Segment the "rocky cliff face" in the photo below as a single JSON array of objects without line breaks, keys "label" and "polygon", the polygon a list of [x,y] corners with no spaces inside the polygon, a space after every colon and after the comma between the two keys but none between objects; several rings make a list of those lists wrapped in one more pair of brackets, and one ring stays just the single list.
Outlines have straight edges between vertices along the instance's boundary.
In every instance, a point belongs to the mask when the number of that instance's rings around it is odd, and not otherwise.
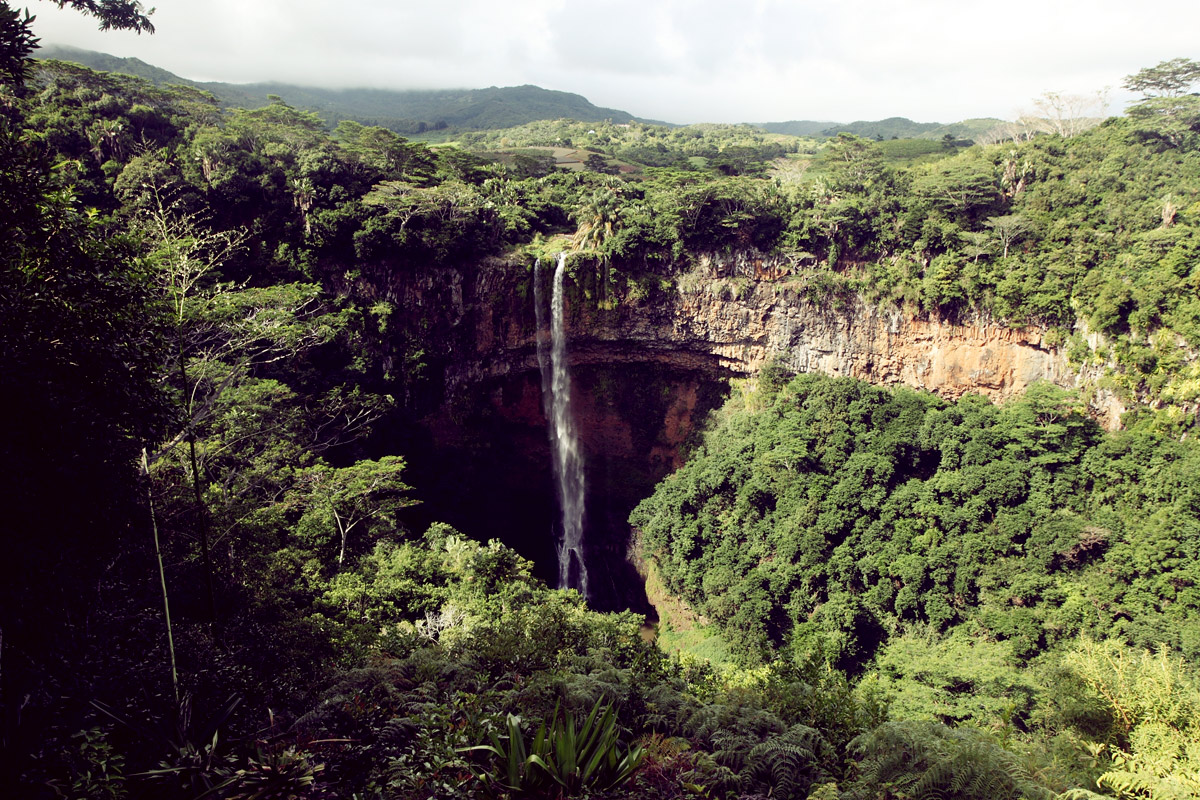
[{"label": "rocky cliff face", "polygon": [[[656,290],[637,300],[629,296],[610,301],[607,308],[577,291],[570,296],[568,325],[571,362],[576,365],[657,363],[673,369],[704,372],[714,376],[749,376],[774,357],[793,371],[852,376],[877,385],[902,385],[928,390],[951,399],[973,391],[1000,402],[1019,394],[1034,381],[1047,380],[1065,388],[1082,389],[1096,417],[1108,428],[1116,427],[1124,408],[1113,395],[1093,389],[1097,375],[1072,367],[1061,349],[1046,344],[1046,331],[1036,328],[1015,330],[982,318],[963,320],[915,317],[893,308],[877,308],[859,297],[813,300],[800,280],[782,278],[773,264],[760,260],[706,260],[692,273],[679,277],[673,289]],[[447,371],[447,385],[452,391],[537,369],[532,291],[527,288],[534,275],[528,266],[499,261],[482,266],[469,289],[457,288],[453,315],[461,331],[459,351]]]},{"label": "rocky cliff face", "polygon": [[[598,297],[594,275],[581,268],[567,295],[567,325],[575,409],[587,470],[585,537],[594,608],[650,610],[640,580],[625,557],[629,541],[628,513],[680,462],[686,441],[728,392],[727,378],[753,376],[762,365],[777,357],[793,371],[848,375],[876,384],[912,386],[952,398],[974,391],[1002,402],[1040,379],[1070,388],[1091,386],[1094,378],[1071,369],[1063,353],[1046,344],[1043,330],[1013,330],[986,320],[953,321],[921,318],[872,306],[859,297],[813,300],[805,284],[762,259],[706,261],[693,272],[666,283],[653,279],[619,296]],[[408,456],[430,520],[445,520],[478,539],[499,538],[533,560],[544,580],[556,580],[553,528],[556,520],[549,443],[538,371],[536,330],[532,263],[494,259],[467,269],[420,273],[397,281],[389,296],[420,329],[411,333],[423,343],[431,370],[440,380],[442,401],[409,441],[396,441],[395,450]],[[1111,427],[1123,409],[1108,396],[1089,390],[1093,411]],[[537,272],[548,297],[551,268]]]}]

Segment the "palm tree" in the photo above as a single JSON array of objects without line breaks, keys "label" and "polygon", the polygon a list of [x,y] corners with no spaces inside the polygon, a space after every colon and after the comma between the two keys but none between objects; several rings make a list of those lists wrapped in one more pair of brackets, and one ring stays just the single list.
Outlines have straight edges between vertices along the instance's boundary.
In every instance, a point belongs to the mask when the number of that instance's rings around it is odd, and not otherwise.
[{"label": "palm tree", "polygon": [[621,204],[623,199],[622,184],[618,181],[613,181],[599,188],[583,200],[576,208],[573,215],[578,224],[577,232],[571,237],[574,250],[587,250],[600,251],[605,243],[620,229],[622,212]]}]

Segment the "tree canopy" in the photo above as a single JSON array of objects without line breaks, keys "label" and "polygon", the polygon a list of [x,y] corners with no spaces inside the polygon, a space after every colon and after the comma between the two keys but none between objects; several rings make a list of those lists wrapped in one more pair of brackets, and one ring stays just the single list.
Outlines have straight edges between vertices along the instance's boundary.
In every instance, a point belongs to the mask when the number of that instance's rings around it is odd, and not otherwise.
[{"label": "tree canopy", "polygon": [[[432,146],[360,120],[327,121],[275,98],[260,108],[223,110],[209,94],[51,61],[33,63],[29,18],[0,3],[0,64],[8,100],[0,106],[0,388],[14,415],[0,452],[9,537],[0,579],[0,784],[32,797],[796,797],[1166,797],[1195,795],[1200,534],[1196,348],[1200,346],[1200,168],[1192,61],[1176,58],[1128,78],[1145,100],[1103,124],[1041,126],[988,146],[788,137],[745,126],[656,126],[633,122],[539,122]],[[485,530],[456,530],[432,517],[419,446],[432,427],[488,415],[449,391],[466,291],[492,315],[527,302],[531,259],[570,248],[572,305],[636,318],[719,262],[772,265],[738,280],[836,309],[847,296],[928,321],[985,319],[1045,329],[1047,342],[1131,408],[1120,431],[1104,432],[1085,412],[1089,396],[1041,383],[1002,407],[970,393],[958,400],[786,370],[780,360],[742,384],[632,517],[648,588],[661,609],[657,632],[633,612],[603,614],[535,579],[536,566]],[[152,33],[148,10],[129,0],[61,0],[107,27]],[[512,442],[454,431],[486,459]],[[478,279],[482,262],[511,280],[513,298]],[[636,382],[649,372],[618,367],[596,382]],[[628,394],[648,409],[665,404],[651,384]],[[447,477],[455,504],[472,504],[457,470]]]}]

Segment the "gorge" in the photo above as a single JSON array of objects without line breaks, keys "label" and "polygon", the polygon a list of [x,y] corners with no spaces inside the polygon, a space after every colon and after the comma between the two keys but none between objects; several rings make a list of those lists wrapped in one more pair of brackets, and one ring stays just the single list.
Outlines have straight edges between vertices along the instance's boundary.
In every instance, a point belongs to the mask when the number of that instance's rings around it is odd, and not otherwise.
[{"label": "gorge", "polygon": [[[215,98],[53,62],[23,65],[17,36],[0,139],[10,248],[0,253],[0,372],[13,423],[0,445],[10,531],[0,577],[0,783],[27,797],[354,797],[869,798],[906,795],[1024,798],[1169,797],[1200,768],[1200,437],[1200,138],[1154,102],[1075,135],[1041,133],[1002,145],[782,137],[748,127],[546,122],[433,146],[349,119],[327,122],[277,100],[260,109],[221,109]],[[519,758],[598,721],[623,783],[561,791]],[[1177,59],[1148,73],[1200,75],[1200,66]],[[567,168],[550,155],[569,141],[582,158]]]},{"label": "gorge", "polygon": [[[449,343],[447,356],[435,364],[444,399],[421,423],[429,438],[424,449],[405,444],[419,476],[435,487],[425,512],[476,536],[495,536],[532,559],[547,582],[580,588],[569,575],[574,543],[556,551],[545,540],[545,530],[567,530],[576,519],[588,542],[585,566],[596,578],[587,589],[590,602],[600,609],[632,608],[649,613],[638,575],[626,556],[632,534],[626,519],[632,507],[681,462],[689,443],[708,415],[728,396],[730,378],[750,378],[771,361],[790,373],[813,372],[854,377],[876,385],[901,385],[927,390],[951,400],[973,391],[997,402],[1016,397],[1037,380],[1080,391],[1103,426],[1115,427],[1124,408],[1112,393],[1096,388],[1099,368],[1073,366],[1062,349],[1047,343],[1047,331],[1038,328],[1014,329],[979,316],[953,320],[875,305],[860,296],[821,295],[759,254],[705,258],[689,272],[639,283],[634,265],[612,264],[609,269],[628,277],[618,286],[600,286],[595,264],[577,256],[497,259],[403,278],[392,287],[397,303],[430,316],[424,324],[443,333]],[[563,404],[552,349],[572,372],[573,400]],[[587,470],[586,516],[560,499],[583,487],[582,471]],[[486,499],[479,514],[455,500],[462,491]],[[571,349],[561,354],[550,330],[561,323]],[[571,422],[578,426],[578,452],[560,436]],[[579,464],[579,477],[560,479],[558,468]],[[555,300],[545,297],[548,272]]]}]

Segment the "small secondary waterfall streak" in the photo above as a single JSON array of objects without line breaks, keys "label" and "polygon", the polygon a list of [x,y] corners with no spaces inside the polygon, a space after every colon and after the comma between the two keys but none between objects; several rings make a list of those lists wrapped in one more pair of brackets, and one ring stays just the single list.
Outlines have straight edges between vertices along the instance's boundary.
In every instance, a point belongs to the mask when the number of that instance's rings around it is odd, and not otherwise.
[{"label": "small secondary waterfall streak", "polygon": [[583,526],[585,485],[582,453],[571,410],[571,383],[566,357],[566,339],[563,302],[563,281],[566,253],[559,253],[555,270],[550,307],[550,342],[541,333],[545,330],[544,305],[539,266],[535,265],[534,283],[536,320],[538,329],[537,350],[542,386],[544,408],[549,424],[556,495],[562,514],[561,533],[557,543],[559,573],[558,588],[574,588],[587,599],[587,573],[583,556]]}]

